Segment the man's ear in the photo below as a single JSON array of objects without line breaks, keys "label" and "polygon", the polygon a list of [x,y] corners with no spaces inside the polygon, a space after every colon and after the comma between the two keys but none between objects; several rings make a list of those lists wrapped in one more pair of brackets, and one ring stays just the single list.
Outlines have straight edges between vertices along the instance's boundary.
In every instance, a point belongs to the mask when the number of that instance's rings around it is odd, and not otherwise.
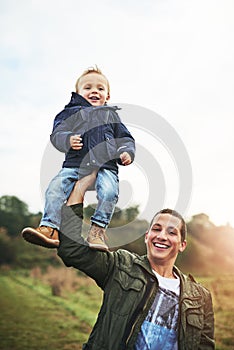
[{"label": "man's ear", "polygon": [[149,231],[147,230],[145,233],[145,244],[147,241]]},{"label": "man's ear", "polygon": [[181,252],[182,253],[185,249],[187,245],[187,241],[185,239],[183,242],[182,241],[180,245],[179,252]]}]

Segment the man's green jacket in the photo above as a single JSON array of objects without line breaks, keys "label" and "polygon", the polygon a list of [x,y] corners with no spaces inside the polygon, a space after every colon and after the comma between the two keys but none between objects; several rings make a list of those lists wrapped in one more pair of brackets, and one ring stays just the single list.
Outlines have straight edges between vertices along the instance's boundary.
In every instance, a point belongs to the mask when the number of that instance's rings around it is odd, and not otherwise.
[{"label": "man's green jacket", "polygon": [[[62,206],[62,221],[58,254],[67,266],[72,266],[82,271],[95,280],[97,284],[103,291],[103,302],[95,325],[87,343],[82,347],[86,350],[133,350],[136,339],[141,327],[154,300],[158,289],[158,282],[150,266],[147,256],[140,256],[121,249],[114,252],[103,252],[91,250],[81,236],[82,222],[82,205],[78,205],[71,207]],[[214,320],[211,296],[208,290],[193,280],[192,276],[187,277],[174,266],[174,270],[180,279],[180,297],[178,343],[178,350],[214,349]]]}]

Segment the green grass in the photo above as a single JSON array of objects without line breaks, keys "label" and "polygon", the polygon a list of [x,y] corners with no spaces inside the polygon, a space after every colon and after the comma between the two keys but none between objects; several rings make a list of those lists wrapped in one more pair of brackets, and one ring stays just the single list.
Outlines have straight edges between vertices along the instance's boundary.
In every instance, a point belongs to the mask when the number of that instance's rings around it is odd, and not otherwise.
[{"label": "green grass", "polygon": [[[101,303],[102,293],[90,279],[80,276],[75,273],[71,275],[67,275],[68,269],[55,269],[52,273],[53,278],[58,278],[58,276],[67,281],[68,288],[64,285],[60,296],[53,296],[51,292],[51,284],[42,275],[31,277],[29,271],[22,273],[14,271],[2,272],[0,276],[0,308],[1,312],[0,323],[0,350],[72,350],[82,349],[82,345],[87,339],[94,323]],[[211,291],[213,298],[215,317],[215,328],[216,350],[234,350],[234,335],[233,331],[234,319],[234,292],[233,288],[234,282],[234,275],[226,275],[220,277],[212,276],[197,279]],[[67,273],[63,276],[64,271]]]},{"label": "green grass", "polygon": [[233,330],[234,320],[234,306],[233,302],[234,298],[234,275],[224,275],[222,276],[211,276],[197,279],[211,291],[213,300],[215,317],[215,332],[216,346],[216,350],[234,350],[234,334]]},{"label": "green grass", "polygon": [[81,349],[83,344],[87,339],[97,315],[97,311],[99,307],[100,298],[95,297],[98,301],[96,304],[92,303],[92,311],[87,307],[88,301],[86,299],[84,304],[85,294],[80,299],[71,294],[71,301],[65,298],[52,296],[49,287],[38,283],[33,286],[32,279],[19,276],[15,277],[10,274],[4,274],[0,276],[0,308],[1,312],[0,323],[0,346],[1,350],[35,350],[52,349],[60,350]]}]

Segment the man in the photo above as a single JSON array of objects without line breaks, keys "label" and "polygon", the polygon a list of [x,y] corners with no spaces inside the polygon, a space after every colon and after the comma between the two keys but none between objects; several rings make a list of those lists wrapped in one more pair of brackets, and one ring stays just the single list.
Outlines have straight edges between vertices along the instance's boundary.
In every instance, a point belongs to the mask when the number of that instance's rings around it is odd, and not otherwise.
[{"label": "man", "polygon": [[214,317],[211,296],[208,290],[196,283],[192,276],[185,276],[174,264],[179,252],[183,252],[186,247],[186,224],[180,214],[170,209],[164,209],[155,215],[145,236],[145,241],[147,248],[147,256],[142,256],[120,249],[115,252],[104,252],[91,250],[81,235],[83,211],[82,196],[78,200],[78,204],[74,204],[73,196],[62,209],[62,221],[58,254],[67,266],[72,266],[82,271],[95,280],[97,284],[104,292],[103,302],[95,325],[88,341],[82,348],[86,350],[144,350],[153,349],[162,350],[177,349],[181,350],[214,349]]}]

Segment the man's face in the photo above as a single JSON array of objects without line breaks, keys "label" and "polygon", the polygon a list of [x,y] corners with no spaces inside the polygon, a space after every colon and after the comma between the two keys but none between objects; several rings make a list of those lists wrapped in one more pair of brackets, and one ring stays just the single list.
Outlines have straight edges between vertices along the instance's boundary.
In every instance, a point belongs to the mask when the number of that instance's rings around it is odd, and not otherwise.
[{"label": "man's face", "polygon": [[82,77],[81,76],[78,86],[78,93],[86,99],[91,105],[96,106],[101,106],[105,104],[105,102],[109,100],[110,96],[109,97],[107,82],[104,76],[100,74],[96,73],[90,73],[86,75]]},{"label": "man's face", "polygon": [[181,242],[181,235],[180,231],[181,229],[182,223],[180,219],[170,214],[158,214],[154,219],[149,231],[146,232],[145,241],[147,248],[147,255],[152,265],[161,264],[169,264],[173,265],[179,252],[183,252],[186,246],[186,241]]}]

